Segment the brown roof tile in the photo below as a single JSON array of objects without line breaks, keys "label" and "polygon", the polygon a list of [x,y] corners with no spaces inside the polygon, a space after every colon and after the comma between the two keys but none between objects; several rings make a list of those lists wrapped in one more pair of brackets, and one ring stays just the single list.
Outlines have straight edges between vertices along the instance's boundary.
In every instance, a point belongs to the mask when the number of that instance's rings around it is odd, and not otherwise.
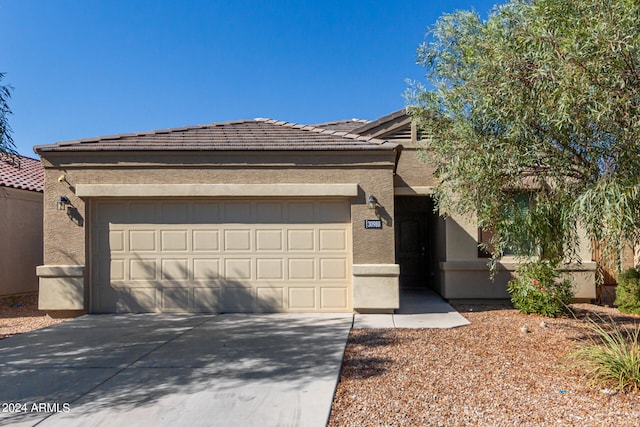
[{"label": "brown roof tile", "polygon": [[360,125],[360,126],[353,129],[353,132],[359,134],[367,134],[375,131],[377,128],[387,126],[395,122],[401,122],[406,120],[410,120],[410,116],[407,114],[406,109],[400,109],[389,114],[372,121]]},{"label": "brown roof tile", "polygon": [[0,155],[0,186],[39,192],[43,192],[44,170],[40,161],[19,155],[13,156]]},{"label": "brown roof tile", "polygon": [[311,125],[313,126],[329,130],[332,130],[349,132],[370,122],[368,120],[358,119],[353,119],[348,120],[341,120],[322,123]]},{"label": "brown roof tile", "polygon": [[253,119],[218,123],[139,133],[117,135],[63,142],[35,147],[36,152],[40,153],[60,151],[154,151],[161,150],[184,151],[200,151],[295,150],[391,150],[397,147],[397,144],[378,139],[307,125],[302,125],[269,119]]}]

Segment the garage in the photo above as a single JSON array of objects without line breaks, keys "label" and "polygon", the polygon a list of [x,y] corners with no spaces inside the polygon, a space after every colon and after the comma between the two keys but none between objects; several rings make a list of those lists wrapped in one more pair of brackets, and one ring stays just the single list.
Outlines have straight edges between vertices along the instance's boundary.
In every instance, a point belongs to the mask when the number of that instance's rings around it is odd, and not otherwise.
[{"label": "garage", "polygon": [[44,218],[44,264],[36,268],[39,281],[39,308],[57,316],[75,316],[87,313],[157,313],[346,312],[359,311],[388,312],[398,307],[398,268],[395,262],[394,231],[394,190],[401,183],[396,172],[402,147],[394,142],[348,132],[330,123],[319,126],[297,124],[268,119],[250,119],[136,133],[87,138],[35,147],[45,169]]},{"label": "garage", "polygon": [[90,235],[91,283],[89,295],[91,311],[96,313],[137,312],[335,312],[352,310],[351,291],[352,250],[350,201],[345,198],[94,198],[90,206]]}]

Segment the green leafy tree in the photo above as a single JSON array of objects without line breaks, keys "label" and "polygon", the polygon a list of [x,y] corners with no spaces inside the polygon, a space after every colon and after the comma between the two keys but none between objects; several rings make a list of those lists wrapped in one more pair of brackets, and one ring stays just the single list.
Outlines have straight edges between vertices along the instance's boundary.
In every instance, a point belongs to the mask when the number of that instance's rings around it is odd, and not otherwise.
[{"label": "green leafy tree", "polygon": [[[11,86],[4,85],[0,85],[0,155],[13,155],[17,154],[11,134],[12,131],[8,121],[8,116],[12,113],[9,107],[8,102],[11,96]],[[0,73],[0,83],[5,75],[4,73]]]},{"label": "green leafy tree", "polygon": [[486,20],[474,11],[460,11],[444,15],[431,27],[418,51],[419,64],[425,67],[428,86],[414,82],[407,92],[409,110],[429,135],[421,154],[436,166],[437,187],[436,200],[441,213],[476,214],[480,226],[495,231],[489,248],[495,258],[508,248],[521,255],[537,255],[553,259],[577,259],[578,235],[577,224],[581,224],[591,239],[601,242],[604,255],[618,254],[625,245],[639,242],[640,223],[640,2],[632,0],[513,0],[493,9]]}]

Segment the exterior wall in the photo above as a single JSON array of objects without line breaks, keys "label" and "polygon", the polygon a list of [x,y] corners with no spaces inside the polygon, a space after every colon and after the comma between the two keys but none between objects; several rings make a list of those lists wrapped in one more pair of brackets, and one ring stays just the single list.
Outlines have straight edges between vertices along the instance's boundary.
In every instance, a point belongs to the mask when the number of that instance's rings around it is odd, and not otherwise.
[{"label": "exterior wall", "polygon": [[43,262],[42,246],[43,232],[42,224],[43,218],[43,197],[42,193],[5,187],[0,187],[0,238],[0,295],[8,295],[35,292],[38,290],[38,281],[34,269]]},{"label": "exterior wall", "polygon": [[399,308],[399,291],[398,280],[400,272],[399,266],[395,264],[360,264],[353,267],[353,299],[354,309],[360,312],[369,312],[392,311]]},{"label": "exterior wall", "polygon": [[406,187],[431,187],[437,184],[433,175],[434,169],[427,163],[418,157],[419,151],[415,145],[408,141],[403,143],[404,148],[398,162],[397,175],[395,178],[395,187],[399,188]]},{"label": "exterior wall", "polygon": [[[442,277],[441,294],[445,299],[504,299],[509,298],[506,288],[508,281],[512,278],[518,263],[514,257],[504,257],[499,267],[499,271],[493,282],[489,277],[488,259],[478,258],[477,247],[477,226],[475,220],[456,216],[452,216],[446,219],[446,261],[439,264]],[[582,235],[579,253],[582,260],[582,264],[569,264],[561,270],[561,277],[572,279],[576,286],[575,301],[586,301],[596,298],[595,279],[595,263],[591,262],[589,241]]]},{"label": "exterior wall", "polygon": [[[477,224],[474,218],[464,218],[456,216],[451,216],[445,219],[440,217],[435,225],[433,246],[434,244],[435,257],[439,264],[434,282],[434,289],[446,299],[506,299],[510,297],[505,288],[518,264],[513,257],[505,257],[494,280],[490,279],[487,259],[478,257]],[[391,140],[404,146],[398,164],[394,184],[396,195],[429,194],[437,183],[433,176],[434,168],[419,157],[419,147],[416,129],[408,123],[387,133],[376,134],[377,137]],[[563,277],[571,278],[576,284],[576,300],[588,300],[596,298],[594,283],[595,263],[591,262],[591,248],[588,239],[583,235],[578,253],[582,261],[581,265],[572,264],[562,271]]]},{"label": "exterior wall", "polygon": [[[265,184],[295,184],[358,183],[359,194],[351,199],[353,264],[391,264],[395,263],[393,219],[394,206],[393,187],[393,171],[395,163],[395,151],[374,151],[327,153],[322,152],[304,153],[249,153],[217,152],[212,154],[168,153],[122,153],[122,157],[109,153],[82,154],[82,163],[76,160],[80,155],[66,155],[62,153],[48,153],[43,156],[45,171],[45,196],[44,219],[45,229],[44,262],[46,266],[84,266],[84,282],[85,300],[89,285],[88,240],[90,225],[86,222],[90,215],[87,201],[75,195],[75,186],[81,184]],[[65,212],[55,210],[55,202],[61,196],[69,197],[71,204]],[[382,219],[383,229],[364,229],[364,220],[377,218]],[[366,201],[372,193],[380,204],[375,211],[368,208]],[[67,307],[54,308],[73,310],[78,304],[74,303]]]}]

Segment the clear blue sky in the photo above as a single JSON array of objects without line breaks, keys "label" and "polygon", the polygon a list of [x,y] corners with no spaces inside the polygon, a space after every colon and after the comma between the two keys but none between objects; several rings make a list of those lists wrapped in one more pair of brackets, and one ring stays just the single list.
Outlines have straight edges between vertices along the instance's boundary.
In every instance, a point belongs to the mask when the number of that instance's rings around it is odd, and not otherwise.
[{"label": "clear blue sky", "polygon": [[422,80],[424,71],[415,64],[416,50],[429,26],[443,13],[473,8],[485,16],[496,1],[476,0],[397,0],[361,1],[339,0],[296,1],[60,0],[0,0],[0,71],[7,73],[2,83],[13,85],[10,122],[19,153],[34,157],[32,146],[81,138],[184,126],[245,118],[266,117],[298,123],[311,123],[350,118],[374,119],[404,107],[405,78]]}]

